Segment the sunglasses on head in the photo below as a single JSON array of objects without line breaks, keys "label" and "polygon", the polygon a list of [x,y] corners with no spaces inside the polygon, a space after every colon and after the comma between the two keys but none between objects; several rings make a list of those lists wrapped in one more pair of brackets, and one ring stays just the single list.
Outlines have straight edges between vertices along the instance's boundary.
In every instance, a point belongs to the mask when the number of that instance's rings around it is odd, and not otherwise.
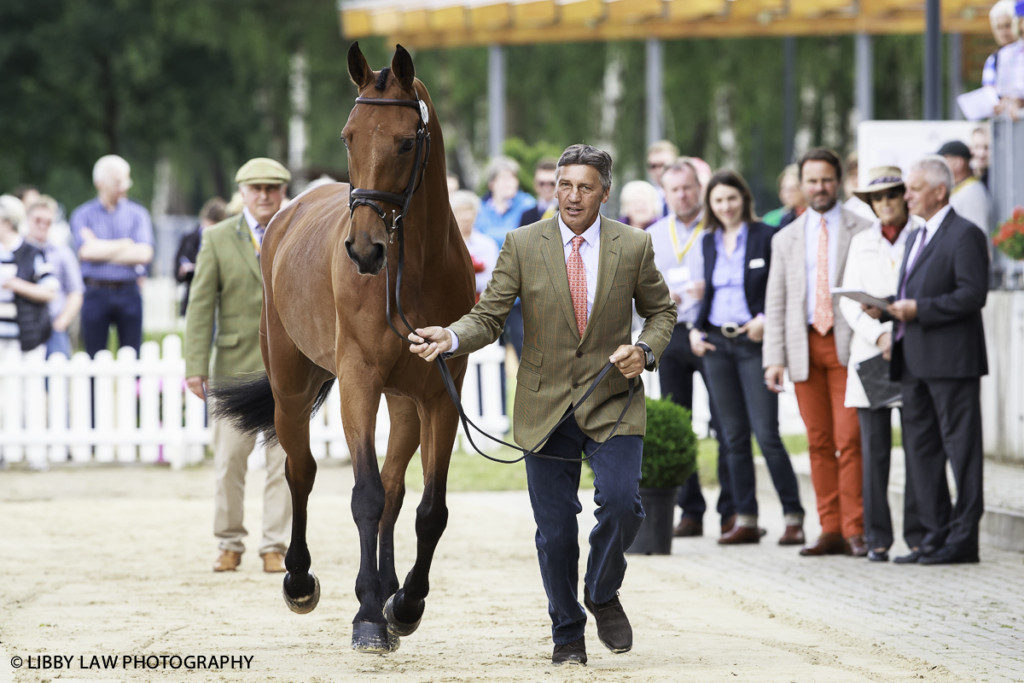
[{"label": "sunglasses on head", "polygon": [[884,199],[898,199],[903,197],[905,193],[901,188],[890,188],[890,189],[872,194],[870,197],[872,201],[880,201]]}]

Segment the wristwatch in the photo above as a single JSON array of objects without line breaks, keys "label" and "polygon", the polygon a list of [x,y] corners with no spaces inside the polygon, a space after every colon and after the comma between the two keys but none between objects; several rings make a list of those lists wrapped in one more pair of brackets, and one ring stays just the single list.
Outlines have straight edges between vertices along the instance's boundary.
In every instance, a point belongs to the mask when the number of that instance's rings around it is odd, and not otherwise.
[{"label": "wristwatch", "polygon": [[645,364],[644,369],[648,371],[653,371],[656,364],[656,359],[653,352],[647,343],[640,341],[642,342],[637,342],[636,346],[640,347],[644,351],[645,357]]}]

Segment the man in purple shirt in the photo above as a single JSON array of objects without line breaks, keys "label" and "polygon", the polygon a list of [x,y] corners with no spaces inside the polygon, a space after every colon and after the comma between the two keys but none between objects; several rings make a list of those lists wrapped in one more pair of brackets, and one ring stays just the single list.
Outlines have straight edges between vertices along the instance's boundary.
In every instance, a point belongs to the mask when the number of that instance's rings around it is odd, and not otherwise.
[{"label": "man in purple shirt", "polygon": [[81,314],[81,331],[86,352],[91,356],[106,348],[110,325],[116,325],[119,347],[130,346],[138,352],[142,336],[142,307],[138,279],[153,257],[153,231],[150,215],[144,207],[127,199],[126,194],[131,185],[129,164],[118,155],[106,155],[97,161],[93,169],[93,181],[97,191],[97,198],[83,204],[72,213],[70,223],[73,245],[82,264],[81,271],[86,286]]}]

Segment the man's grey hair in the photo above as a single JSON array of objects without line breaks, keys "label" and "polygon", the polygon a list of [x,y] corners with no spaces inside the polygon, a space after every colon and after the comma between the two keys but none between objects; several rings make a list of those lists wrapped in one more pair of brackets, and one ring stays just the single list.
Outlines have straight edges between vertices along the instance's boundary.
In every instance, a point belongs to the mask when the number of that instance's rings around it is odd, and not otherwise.
[{"label": "man's grey hair", "polygon": [[517,178],[520,168],[519,163],[510,157],[504,156],[497,156],[490,160],[485,170],[485,174],[488,186],[501,172],[507,171]]},{"label": "man's grey hair", "polygon": [[989,14],[990,22],[993,27],[998,19],[1006,16],[1015,17],[1015,3],[1011,0],[1000,0],[991,7]]},{"label": "man's grey hair", "polygon": [[690,161],[688,157],[679,157],[663,169],[663,173],[674,172],[683,172],[688,171],[692,173],[694,178],[699,186],[703,187],[698,171],[695,165]]},{"label": "man's grey hair", "polygon": [[474,212],[478,211],[481,205],[481,201],[476,194],[469,190],[459,190],[451,194],[450,199],[451,207],[453,211],[465,208],[472,208]]},{"label": "man's grey hair", "polygon": [[566,148],[557,162],[558,171],[556,177],[560,177],[560,168],[567,165],[585,165],[593,167],[598,171],[603,189],[608,191],[611,186],[611,179],[612,159],[609,153],[592,146],[584,144],[575,144]]},{"label": "man's grey hair", "polygon": [[108,179],[115,173],[123,174],[127,178],[130,174],[130,166],[128,162],[120,156],[112,154],[106,155],[97,160],[93,168],[92,176],[94,185]]},{"label": "man's grey hair", "polygon": [[16,196],[8,194],[0,195],[0,220],[7,222],[13,229],[17,231],[25,219],[25,212],[23,204]]},{"label": "man's grey hair", "polygon": [[953,173],[945,159],[941,156],[937,155],[926,155],[911,166],[911,172],[920,171],[922,172],[927,183],[932,187],[942,186],[946,188],[946,195],[947,201],[951,194],[954,183]]}]

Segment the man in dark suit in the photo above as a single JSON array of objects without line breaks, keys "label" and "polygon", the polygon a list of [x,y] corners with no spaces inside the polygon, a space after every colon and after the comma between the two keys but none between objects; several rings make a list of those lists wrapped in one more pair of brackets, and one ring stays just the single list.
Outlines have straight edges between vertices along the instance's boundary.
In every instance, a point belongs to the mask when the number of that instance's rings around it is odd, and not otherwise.
[{"label": "man in dark suit", "polygon": [[[888,313],[896,319],[891,370],[894,379],[901,380],[903,401],[902,424],[907,466],[912,478],[926,534],[920,547],[895,560],[900,563],[940,564],[978,562],[979,521],[983,512],[980,377],[987,374],[987,359],[981,310],[986,302],[989,260],[985,234],[949,207],[950,192],[954,182],[951,170],[941,157],[929,155],[913,166],[906,180],[906,198],[911,212],[925,219],[927,224],[910,235],[898,281],[897,300],[888,307]],[[952,507],[946,477],[946,460],[951,464],[958,496]]]},{"label": "man in dark suit", "polygon": [[535,166],[534,188],[537,199],[536,205],[524,212],[520,221],[520,226],[529,225],[543,219],[553,217],[557,209],[557,202],[555,197],[556,161],[549,159],[543,159]]}]

